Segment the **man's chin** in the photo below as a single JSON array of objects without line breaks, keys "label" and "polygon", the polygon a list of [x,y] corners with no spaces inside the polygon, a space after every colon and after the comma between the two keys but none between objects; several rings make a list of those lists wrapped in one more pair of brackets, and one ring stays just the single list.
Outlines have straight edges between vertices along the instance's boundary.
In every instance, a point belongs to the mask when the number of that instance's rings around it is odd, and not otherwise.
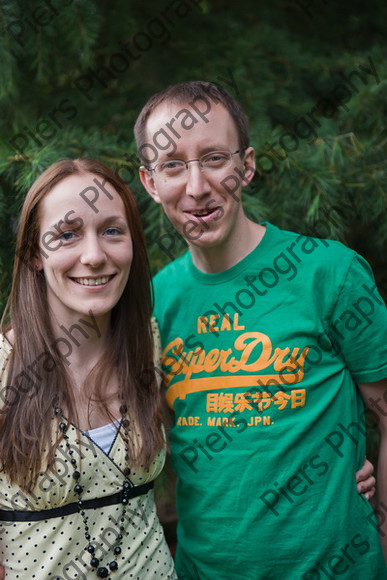
[{"label": "man's chin", "polygon": [[204,250],[213,248],[221,246],[221,240],[219,236],[214,232],[205,232],[196,240],[190,240],[185,238],[189,246],[193,246],[199,249]]}]

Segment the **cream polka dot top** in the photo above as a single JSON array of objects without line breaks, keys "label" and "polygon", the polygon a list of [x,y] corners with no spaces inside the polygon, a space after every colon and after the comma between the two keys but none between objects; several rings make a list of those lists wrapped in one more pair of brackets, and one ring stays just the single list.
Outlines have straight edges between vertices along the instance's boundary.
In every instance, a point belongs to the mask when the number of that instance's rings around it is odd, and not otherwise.
[{"label": "cream polka dot top", "polygon": [[[70,424],[67,433],[81,476],[80,481],[83,487],[82,499],[85,503],[92,544],[96,547],[95,557],[100,558],[103,566],[114,560],[118,562],[118,570],[110,573],[109,578],[119,580],[142,580],[177,579],[173,563],[155,508],[152,483],[163,467],[165,456],[165,449],[156,456],[149,469],[137,468],[132,470],[128,478],[133,485],[133,493],[138,494],[131,498],[125,512],[123,537],[120,555],[114,556],[113,552],[124,508],[118,498],[124,480],[125,456],[124,444],[118,430],[108,455],[85,434]],[[85,526],[77,506],[78,497],[74,490],[73,469],[65,442],[58,445],[53,468],[48,472],[40,474],[32,493],[24,493],[16,486],[10,484],[5,474],[0,471],[0,561],[6,568],[6,579],[71,580],[93,580],[97,578],[95,570],[90,565],[91,555],[86,551]],[[4,389],[6,382],[6,367],[12,348],[4,337],[0,335],[0,389]]]}]

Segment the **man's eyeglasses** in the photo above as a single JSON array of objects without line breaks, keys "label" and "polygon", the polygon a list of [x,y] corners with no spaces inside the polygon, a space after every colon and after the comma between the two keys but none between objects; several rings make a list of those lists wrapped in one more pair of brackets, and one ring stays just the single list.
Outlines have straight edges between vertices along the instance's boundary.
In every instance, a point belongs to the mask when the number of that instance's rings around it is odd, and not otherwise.
[{"label": "man's eyeglasses", "polygon": [[149,167],[145,167],[149,171],[154,172],[156,176],[171,179],[184,177],[189,168],[188,164],[194,162],[198,162],[201,170],[209,174],[219,172],[231,165],[232,156],[245,150],[245,148],[232,152],[228,151],[213,151],[203,155],[199,158],[188,160],[176,160],[174,159],[158,163],[153,168]]}]

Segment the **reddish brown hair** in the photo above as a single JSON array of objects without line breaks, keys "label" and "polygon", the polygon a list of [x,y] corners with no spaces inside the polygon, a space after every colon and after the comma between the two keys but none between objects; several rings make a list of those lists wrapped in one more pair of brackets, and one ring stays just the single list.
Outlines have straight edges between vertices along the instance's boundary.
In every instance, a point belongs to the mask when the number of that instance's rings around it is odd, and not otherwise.
[{"label": "reddish brown hair", "polygon": [[[108,418],[110,416],[103,395],[103,388],[115,368],[121,390],[120,395],[130,410],[130,417],[138,427],[142,443],[136,450],[132,444],[132,460],[147,467],[163,443],[160,397],[153,367],[153,346],[150,322],[152,309],[151,280],[145,242],[140,218],[134,198],[127,186],[109,167],[95,160],[81,158],[61,160],[49,167],[33,184],[26,196],[19,221],[11,295],[6,310],[10,322],[3,332],[12,327],[15,336],[6,389],[2,384],[0,406],[0,449],[1,467],[12,481],[29,490],[42,466],[44,450],[49,450],[48,457],[52,459],[58,441],[52,442],[52,421],[55,402],[59,400],[69,411],[69,419],[76,421],[76,410],[70,380],[65,363],[53,345],[55,341],[48,310],[44,273],[33,268],[33,262],[39,254],[39,208],[41,200],[61,181],[70,175],[89,173],[107,180],[119,194],[124,204],[133,246],[133,258],[129,278],[120,300],[113,309],[111,319],[111,341],[101,360],[87,377],[87,384],[95,385],[93,396],[99,398]],[[32,385],[30,369],[44,354],[53,362],[51,368],[47,365],[39,365],[40,380]]]}]

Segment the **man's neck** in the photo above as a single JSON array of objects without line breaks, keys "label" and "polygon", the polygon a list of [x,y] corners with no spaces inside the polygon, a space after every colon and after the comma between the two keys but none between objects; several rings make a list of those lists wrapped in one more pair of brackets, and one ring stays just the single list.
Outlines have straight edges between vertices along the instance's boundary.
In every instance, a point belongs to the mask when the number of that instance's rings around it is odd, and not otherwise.
[{"label": "man's neck", "polygon": [[190,248],[194,265],[200,270],[205,273],[219,273],[229,269],[241,261],[256,248],[261,241],[266,231],[266,227],[253,222],[247,218],[237,227],[223,244],[210,247],[204,247],[191,245]]}]

